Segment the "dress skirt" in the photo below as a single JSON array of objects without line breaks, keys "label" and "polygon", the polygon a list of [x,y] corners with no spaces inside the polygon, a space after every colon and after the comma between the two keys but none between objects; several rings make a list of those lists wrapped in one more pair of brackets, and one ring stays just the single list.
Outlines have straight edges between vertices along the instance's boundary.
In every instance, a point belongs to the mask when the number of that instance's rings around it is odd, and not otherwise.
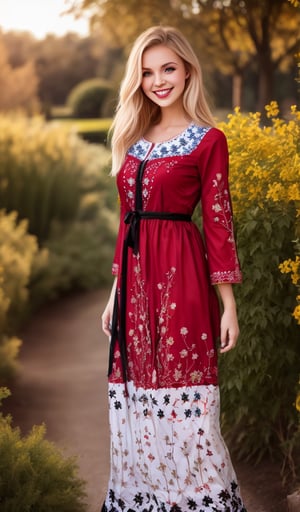
[{"label": "dress skirt", "polygon": [[124,384],[109,384],[109,398],[111,437],[111,472],[107,495],[102,512],[186,512],[190,511],[205,512],[245,512],[240,495],[236,477],[227,448],[220,433],[219,422],[219,387],[212,385],[191,386],[172,389],[141,389],[128,382],[125,390]]}]

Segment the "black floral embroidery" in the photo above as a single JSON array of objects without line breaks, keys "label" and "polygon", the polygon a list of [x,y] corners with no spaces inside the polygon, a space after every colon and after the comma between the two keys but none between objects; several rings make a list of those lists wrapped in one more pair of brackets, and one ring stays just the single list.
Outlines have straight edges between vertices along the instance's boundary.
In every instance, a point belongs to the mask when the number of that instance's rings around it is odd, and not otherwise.
[{"label": "black floral embroidery", "polygon": [[142,505],[143,503],[143,497],[141,493],[140,492],[134,496],[134,502],[138,505]]},{"label": "black floral embroidery", "polygon": [[189,510],[197,510],[197,506],[196,502],[192,499],[188,499],[187,502]]},{"label": "black floral embroidery", "polygon": [[124,511],[126,507],[126,505],[122,499],[118,499],[118,506],[122,509],[120,510]]},{"label": "black floral embroidery", "polygon": [[227,504],[225,503],[227,502],[229,498],[230,500],[230,495],[228,491],[226,490],[224,490],[220,492],[218,496],[219,496],[221,503]]},{"label": "black floral embroidery", "polygon": [[170,394],[165,394],[163,398],[164,398],[164,404],[166,405],[170,403]]},{"label": "black floral embroidery", "polygon": [[139,400],[143,405],[148,404],[149,399],[148,398],[146,394],[145,393],[140,396]]},{"label": "black floral embroidery", "polygon": [[185,402],[189,401],[189,395],[186,393],[182,393],[181,397],[183,402]]},{"label": "black floral embroidery", "polygon": [[115,401],[114,406],[116,410],[118,409],[122,409],[122,405],[120,401]]},{"label": "black floral embroidery", "polygon": [[207,493],[202,499],[202,507],[195,499],[187,498],[184,504],[173,503],[170,509],[165,503],[160,502],[155,494],[151,495],[148,492],[143,495],[140,491],[134,495],[132,504],[134,508],[129,505],[128,509],[125,503],[120,497],[117,500],[114,492],[111,488],[108,493],[108,497],[102,508],[101,512],[137,512],[137,508],[141,512],[185,512],[189,510],[197,512],[247,512],[238,494],[238,487],[237,483],[233,481],[230,486],[232,494],[226,490],[222,490],[218,496],[218,502],[214,501]]},{"label": "black floral embroidery", "polygon": [[163,418],[164,416],[164,411],[161,409],[159,409],[157,413],[157,415],[159,418]]},{"label": "black floral embroidery", "polygon": [[152,395],[150,395],[151,401],[153,405],[158,405],[158,402],[156,398]]},{"label": "black floral embroidery", "polygon": [[171,507],[170,512],[183,512],[181,507],[180,507],[176,504],[175,504]]},{"label": "black floral embroidery", "polygon": [[213,501],[211,497],[207,495],[205,496],[204,497],[202,501],[203,505],[207,507],[212,504],[213,504]]},{"label": "black floral embroidery", "polygon": [[186,418],[188,418],[192,416],[192,412],[191,409],[186,409],[184,412]]}]

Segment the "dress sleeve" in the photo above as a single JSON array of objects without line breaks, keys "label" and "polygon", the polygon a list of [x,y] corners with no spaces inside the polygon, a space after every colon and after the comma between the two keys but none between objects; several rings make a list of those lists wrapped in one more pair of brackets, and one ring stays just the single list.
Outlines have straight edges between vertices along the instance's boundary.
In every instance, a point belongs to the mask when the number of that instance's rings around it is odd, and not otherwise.
[{"label": "dress sleeve", "polygon": [[203,222],[203,229],[207,254],[208,265],[212,284],[225,283],[237,283],[242,281],[242,276],[235,243],[231,201],[228,178],[229,159],[227,141],[223,132],[213,127],[206,135],[199,146],[203,145],[201,155],[199,162],[201,181],[201,199]]}]

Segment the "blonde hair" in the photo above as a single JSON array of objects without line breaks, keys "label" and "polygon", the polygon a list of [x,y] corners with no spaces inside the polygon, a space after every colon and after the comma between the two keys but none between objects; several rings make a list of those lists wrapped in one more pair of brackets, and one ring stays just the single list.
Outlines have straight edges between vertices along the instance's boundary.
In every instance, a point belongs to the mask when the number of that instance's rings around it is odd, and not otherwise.
[{"label": "blonde hair", "polygon": [[146,30],[136,39],[129,56],[126,67],[125,75],[120,87],[119,100],[114,120],[111,128],[112,166],[111,175],[117,174],[124,160],[126,153],[132,144],[141,138],[152,124],[158,122],[160,118],[160,107],[148,99],[141,89],[142,75],[142,59],[144,51],[156,45],[164,45],[171,49],[182,59],[189,74],[183,96],[183,107],[189,117],[198,124],[209,126],[216,125],[206,99],[204,89],[200,64],[190,44],[178,29],[171,27],[156,26]]}]

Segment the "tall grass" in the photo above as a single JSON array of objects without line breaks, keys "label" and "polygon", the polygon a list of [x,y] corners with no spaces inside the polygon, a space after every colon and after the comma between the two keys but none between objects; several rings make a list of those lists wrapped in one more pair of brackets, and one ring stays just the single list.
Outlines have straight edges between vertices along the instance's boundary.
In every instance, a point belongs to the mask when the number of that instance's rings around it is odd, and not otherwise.
[{"label": "tall grass", "polygon": [[49,235],[52,221],[57,220],[65,223],[75,219],[80,207],[82,177],[85,169],[79,155],[81,148],[80,142],[76,135],[57,126],[45,123],[40,119],[31,120],[20,118],[12,120],[7,117],[0,117],[0,207],[8,211],[17,211],[20,218],[28,219],[30,232],[36,235],[40,241],[45,240]]}]

